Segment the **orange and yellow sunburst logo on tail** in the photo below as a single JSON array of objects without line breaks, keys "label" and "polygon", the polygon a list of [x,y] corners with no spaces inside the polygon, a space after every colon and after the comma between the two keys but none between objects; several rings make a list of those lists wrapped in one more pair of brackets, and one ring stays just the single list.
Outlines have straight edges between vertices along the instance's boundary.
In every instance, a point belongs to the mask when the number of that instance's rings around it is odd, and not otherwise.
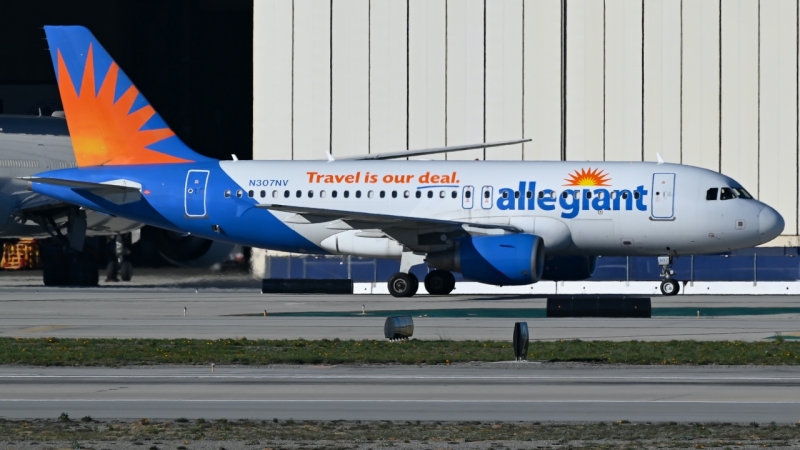
[{"label": "orange and yellow sunburst logo on tail", "polygon": [[80,92],[78,95],[60,50],[58,52],[58,83],[78,166],[150,164],[187,162],[187,160],[146,148],[175,135],[169,128],[151,129],[141,129],[155,113],[150,104],[135,111],[129,112],[138,95],[138,91],[133,85],[114,102],[119,69],[112,61],[99,90],[96,89],[93,49],[90,44],[87,54]]},{"label": "orange and yellow sunburst logo on tail", "polygon": [[589,168],[588,170],[584,169],[578,170],[568,176],[565,180],[568,183],[563,186],[608,186],[608,183],[611,179],[605,172],[599,169],[595,169]]}]

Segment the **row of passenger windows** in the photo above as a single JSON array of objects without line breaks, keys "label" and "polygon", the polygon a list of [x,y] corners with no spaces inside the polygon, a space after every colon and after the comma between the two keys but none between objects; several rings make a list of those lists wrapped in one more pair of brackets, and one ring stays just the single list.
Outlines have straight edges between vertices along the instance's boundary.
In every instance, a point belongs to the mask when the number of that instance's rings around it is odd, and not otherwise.
[{"label": "row of passenger windows", "polygon": [[751,194],[743,188],[721,187],[723,188],[711,188],[707,190],[706,200],[710,201],[717,200],[728,200],[737,198],[752,199]]},{"label": "row of passenger windows", "polygon": [[[284,190],[282,193],[276,189],[271,192],[271,198],[290,198],[293,193],[289,190]],[[318,195],[313,189],[306,192],[306,198],[314,198],[316,194],[321,198],[326,198],[328,193],[324,190],[319,191]],[[562,197],[567,199],[570,195],[580,199],[581,190],[569,190],[561,192]],[[401,194],[403,198],[411,198],[411,192],[407,190],[402,192],[402,194],[398,191],[390,191],[391,198],[398,198]],[[548,191],[538,191],[538,198],[544,198],[545,196],[555,199],[557,195],[555,191],[550,190]],[[437,194],[432,190],[428,190],[424,196],[428,198],[434,198]],[[296,190],[293,195],[297,198],[302,198],[305,194],[300,190]],[[244,190],[236,190],[234,195],[238,198],[244,197]],[[438,198],[446,198],[448,193],[444,190],[438,191]],[[230,198],[232,195],[232,190],[224,190],[224,198]],[[248,198],[255,198],[256,192],[250,189],[247,193]],[[366,192],[366,198],[374,198],[375,192],[370,190]],[[623,190],[620,195],[622,199],[628,199],[629,192]],[[378,194],[379,198],[386,198],[388,191],[380,191]],[[362,191],[358,190],[353,193],[355,198],[362,198]],[[339,192],[335,190],[330,192],[331,198],[338,198]],[[423,191],[417,190],[414,196],[417,198],[423,198]],[[485,190],[482,195],[487,199],[491,197],[491,191]],[[454,199],[458,197],[458,192],[454,190],[450,192],[450,197]],[[510,195],[508,190],[503,190],[501,196],[508,199]],[[350,198],[350,191],[346,190],[341,193],[344,198]],[[524,196],[529,199],[533,197],[533,191],[527,191]],[[261,189],[260,198],[267,198],[267,191]],[[463,195],[468,199],[472,197],[472,192],[468,190]],[[521,195],[520,191],[514,191],[514,198],[518,199]],[[611,191],[610,196],[614,200],[618,193],[615,191]],[[639,200],[640,192],[633,192],[633,197]],[[586,198],[592,198],[592,191],[586,191]]]},{"label": "row of passenger windows", "polygon": [[[291,197],[292,193],[289,189],[282,192],[275,190],[271,193],[272,198],[278,198],[282,195],[285,199]],[[306,192],[306,198],[313,198],[316,194],[321,198],[326,198],[328,194],[325,190],[319,191],[317,194],[313,189]],[[302,198],[305,194],[300,190],[296,190],[294,194],[295,198]],[[372,191],[366,191],[366,198],[374,198],[376,192]],[[237,198],[241,198],[245,195],[243,190],[237,190],[235,194]],[[348,189],[342,192],[343,198],[350,198],[351,193]],[[429,190],[425,196],[428,198],[432,198],[436,195],[433,190]],[[411,192],[407,190],[402,193],[403,198],[411,198]],[[438,198],[446,198],[447,194],[444,190],[438,192]],[[362,198],[362,191],[358,190],[353,193],[355,198]],[[329,193],[332,198],[338,198],[339,192],[334,190]],[[386,197],[388,191],[380,191],[378,195],[381,199]],[[227,198],[232,196],[231,190],[225,190],[223,195]],[[247,196],[251,198],[255,197],[255,191],[251,190],[247,192]],[[396,198],[400,195],[398,191],[391,191],[391,197]],[[261,189],[260,198],[267,198],[267,192]],[[423,195],[422,191],[416,191],[415,197],[420,199]],[[451,198],[455,199],[458,195],[456,191],[450,191]],[[467,191],[467,199],[471,196]]]}]

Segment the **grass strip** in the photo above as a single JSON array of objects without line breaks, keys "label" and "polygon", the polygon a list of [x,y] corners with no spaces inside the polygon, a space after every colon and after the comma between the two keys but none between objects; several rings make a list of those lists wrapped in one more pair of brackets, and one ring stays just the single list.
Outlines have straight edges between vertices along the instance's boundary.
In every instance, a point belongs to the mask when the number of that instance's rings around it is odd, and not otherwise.
[{"label": "grass strip", "polygon": [[[195,339],[130,339],[0,338],[0,363],[39,366],[109,366],[175,364],[188,365],[213,363],[247,365],[291,364],[445,364],[461,362],[488,362],[513,360],[513,350],[510,342],[494,341],[436,341],[414,340],[399,342],[368,340],[266,340],[230,339],[209,340]],[[800,342],[779,340],[768,342],[712,341],[675,341],[659,342],[625,341],[621,342],[566,340],[530,343],[527,359],[551,362],[586,362],[606,364],[616,363],[650,365],[692,364],[697,365],[800,365]]]},{"label": "grass strip", "polygon": [[113,442],[115,448],[136,448],[154,450],[193,450],[227,448],[297,448],[314,449],[394,447],[405,448],[457,448],[459,444],[473,448],[543,448],[580,448],[587,449],[636,448],[743,448],[784,447],[797,448],[800,444],[800,425],[709,423],[637,423],[622,419],[610,422],[588,423],[491,422],[347,421],[243,420],[230,421],[226,419],[210,420],[203,419],[98,421],[86,416],[79,420],[71,419],[65,412],[60,419],[16,421],[0,420],[0,444],[8,448],[54,448],[60,443],[68,443],[67,449],[100,449]]}]

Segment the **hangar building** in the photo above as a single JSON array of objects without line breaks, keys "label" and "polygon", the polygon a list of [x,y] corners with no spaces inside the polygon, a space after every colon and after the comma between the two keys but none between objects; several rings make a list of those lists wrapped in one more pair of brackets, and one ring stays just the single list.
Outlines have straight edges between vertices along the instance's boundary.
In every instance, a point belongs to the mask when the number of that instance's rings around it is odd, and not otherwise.
[{"label": "hangar building", "polygon": [[259,159],[323,159],[329,149],[334,156],[523,138],[534,140],[522,145],[446,155],[463,159],[655,161],[657,152],[667,161],[705,167],[734,177],[756,196],[778,209],[787,221],[784,234],[771,245],[798,247],[798,3],[792,0],[258,0],[254,2],[253,121],[254,158]]}]

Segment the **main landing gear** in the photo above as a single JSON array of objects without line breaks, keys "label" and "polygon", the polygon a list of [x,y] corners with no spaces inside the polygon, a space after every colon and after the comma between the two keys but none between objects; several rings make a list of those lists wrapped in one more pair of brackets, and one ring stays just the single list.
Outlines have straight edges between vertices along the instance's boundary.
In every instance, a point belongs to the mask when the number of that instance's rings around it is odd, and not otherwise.
[{"label": "main landing gear", "polygon": [[672,267],[672,256],[659,256],[658,259],[659,266],[661,267],[661,276],[662,282],[660,288],[663,295],[668,296],[678,295],[680,289],[680,285],[678,281],[671,278],[675,273]]},{"label": "main landing gear", "polygon": [[[53,215],[31,217],[51,235],[55,244],[42,250],[43,276],[43,283],[47,286],[97,286],[99,279],[98,267],[93,257],[88,253],[83,251],[86,234],[86,212],[76,207],[71,207],[65,214],[67,219],[66,223],[58,224]],[[66,233],[61,232],[66,228]]]},{"label": "main landing gear", "polygon": [[[424,262],[424,256],[415,254],[410,251],[403,251],[401,258],[401,262],[400,271],[392,276],[388,282],[388,289],[391,295],[395,297],[411,297],[417,293],[419,285],[419,280],[410,270],[413,266]],[[424,282],[425,287],[429,294],[436,295],[447,295],[455,288],[455,277],[448,271],[436,269],[430,272],[426,276]]]}]

